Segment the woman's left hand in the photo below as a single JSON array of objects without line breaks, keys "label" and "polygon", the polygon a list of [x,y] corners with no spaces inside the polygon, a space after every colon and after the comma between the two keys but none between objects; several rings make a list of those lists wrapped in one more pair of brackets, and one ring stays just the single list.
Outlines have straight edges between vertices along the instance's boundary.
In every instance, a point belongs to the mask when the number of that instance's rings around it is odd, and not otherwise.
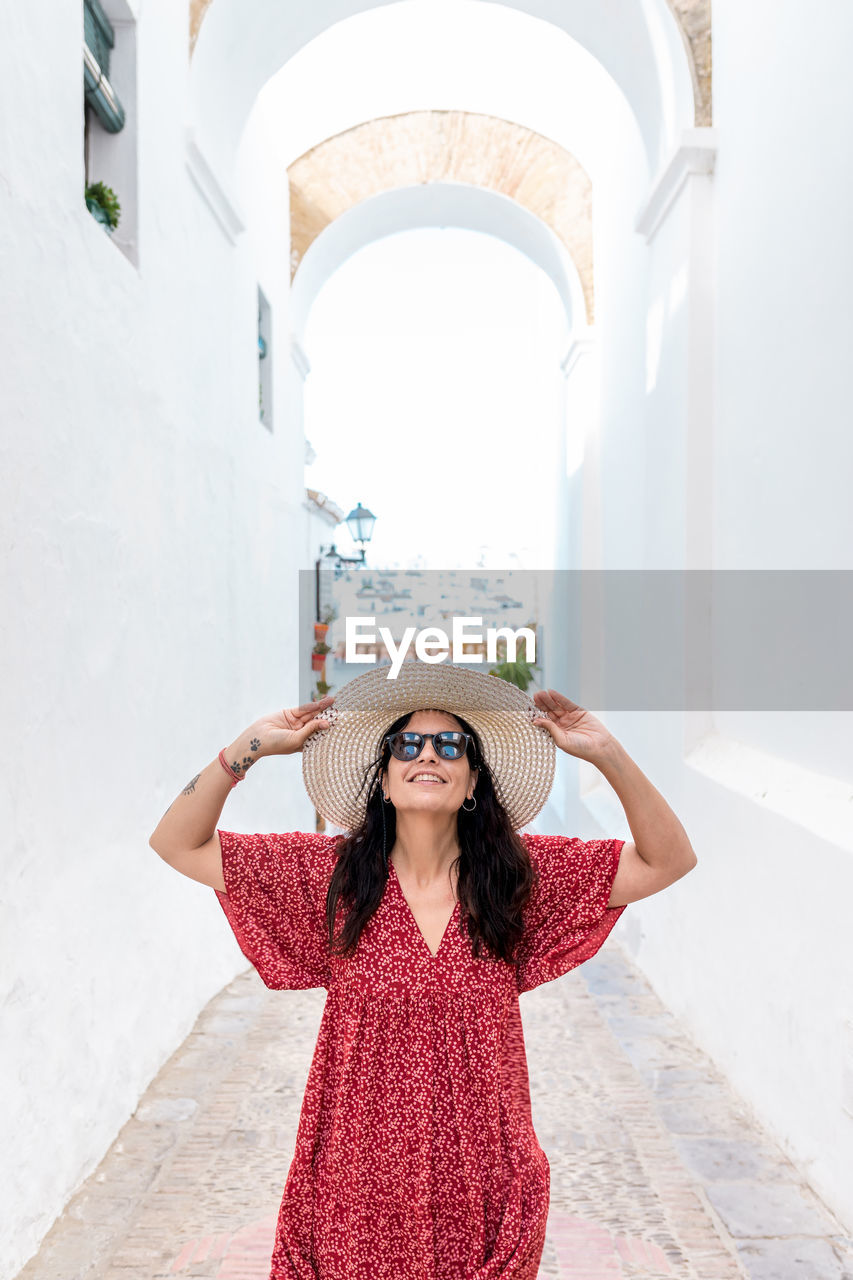
[{"label": "woman's left hand", "polygon": [[569,754],[595,764],[609,746],[615,742],[614,735],[593,715],[554,689],[536,691],[532,697],[539,710],[548,712],[548,718],[535,718],[532,723],[548,729],[557,746]]}]

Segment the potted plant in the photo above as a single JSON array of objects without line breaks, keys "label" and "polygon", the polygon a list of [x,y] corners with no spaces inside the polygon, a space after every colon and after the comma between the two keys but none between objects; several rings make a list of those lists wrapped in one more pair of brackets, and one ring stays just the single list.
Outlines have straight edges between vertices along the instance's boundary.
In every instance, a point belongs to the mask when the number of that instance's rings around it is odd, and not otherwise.
[{"label": "potted plant", "polygon": [[320,619],[314,623],[314,635],[316,641],[324,641],[330,626],[338,616],[337,608],[330,604],[323,612]]},{"label": "potted plant", "polygon": [[321,679],[316,682],[314,693],[317,701],[325,697],[330,691],[333,686],[328,683],[325,680]]},{"label": "potted plant", "polygon": [[87,208],[94,218],[105,227],[111,233],[118,225],[120,218],[121,206],[115,192],[103,182],[95,182],[87,185],[85,189],[85,200]]},{"label": "potted plant", "polygon": [[330,646],[323,641],[318,641],[313,647],[311,656],[312,662],[312,670],[319,671],[323,670],[325,665],[326,656],[330,651]]},{"label": "potted plant", "polygon": [[516,662],[504,662],[490,669],[488,674],[501,678],[525,691],[534,680],[534,671],[539,669],[519,658]]},{"label": "potted plant", "polygon": [[535,679],[534,672],[539,670],[539,667],[518,656],[514,662],[507,661],[506,641],[501,640],[498,645],[498,664],[490,668],[488,673],[503,679],[525,691]]}]

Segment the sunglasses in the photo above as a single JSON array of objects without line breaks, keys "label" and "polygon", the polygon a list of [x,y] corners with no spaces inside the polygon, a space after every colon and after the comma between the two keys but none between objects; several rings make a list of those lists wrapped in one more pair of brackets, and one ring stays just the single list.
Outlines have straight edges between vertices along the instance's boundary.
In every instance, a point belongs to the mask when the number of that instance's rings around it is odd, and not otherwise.
[{"label": "sunglasses", "polygon": [[471,741],[471,735],[458,731],[442,731],[438,733],[422,733],[401,731],[386,737],[384,741],[388,744],[391,752],[396,759],[403,761],[410,761],[419,757],[427,739],[431,739],[436,753],[440,758],[447,760],[458,760],[464,756]]}]

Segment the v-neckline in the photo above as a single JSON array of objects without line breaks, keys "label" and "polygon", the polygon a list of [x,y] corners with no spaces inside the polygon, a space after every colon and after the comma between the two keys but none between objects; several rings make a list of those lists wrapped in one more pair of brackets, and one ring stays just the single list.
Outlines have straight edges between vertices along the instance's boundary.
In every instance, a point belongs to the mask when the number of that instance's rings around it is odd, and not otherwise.
[{"label": "v-neckline", "polygon": [[459,898],[454,903],[454,907],[445,927],[436,952],[432,952],[404,893],[393,862],[389,861],[389,876],[393,876],[401,900],[430,958],[435,960],[440,953],[459,909]]}]

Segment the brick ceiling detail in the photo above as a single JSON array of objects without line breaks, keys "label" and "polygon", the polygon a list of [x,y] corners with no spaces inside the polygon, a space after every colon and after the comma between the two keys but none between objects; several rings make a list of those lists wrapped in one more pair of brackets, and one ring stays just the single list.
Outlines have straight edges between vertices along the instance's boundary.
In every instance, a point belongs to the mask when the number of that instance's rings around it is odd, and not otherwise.
[{"label": "brick ceiling detail", "polygon": [[457,182],[495,191],[517,202],[548,225],[571,255],[583,286],[588,324],[593,322],[592,188],[588,175],[575,158],[552,141],[521,126],[491,116],[455,111],[420,111],[371,120],[323,141],[288,166],[291,207],[291,277],[316,237],[341,214],[371,196],[397,188],[432,182]]},{"label": "brick ceiling detail", "polygon": [[190,54],[194,52],[195,47],[200,29],[207,10],[212,2],[212,0],[190,0],[190,28],[189,32],[190,46]]},{"label": "brick ceiling detail", "polygon": [[666,0],[676,20],[687,52],[694,93],[694,127],[703,127],[712,125],[712,55],[711,32],[711,0]]}]

